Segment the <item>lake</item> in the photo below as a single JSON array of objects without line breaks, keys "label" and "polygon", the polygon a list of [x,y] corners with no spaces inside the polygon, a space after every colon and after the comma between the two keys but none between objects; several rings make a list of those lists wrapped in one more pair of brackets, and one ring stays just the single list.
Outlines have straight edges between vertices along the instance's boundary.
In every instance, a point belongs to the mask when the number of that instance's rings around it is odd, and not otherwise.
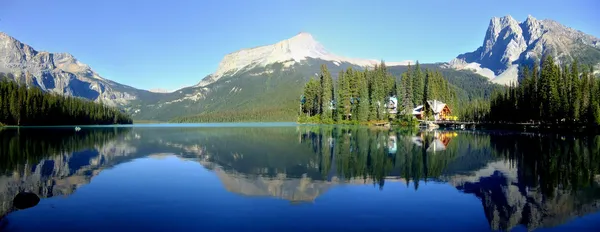
[{"label": "lake", "polygon": [[[0,231],[399,231],[505,231],[600,231],[600,136],[579,136],[489,131],[413,131],[402,129],[380,129],[351,126],[312,126],[289,123],[249,124],[220,124],[144,125],[109,127],[83,127],[78,133],[72,128],[0,128]],[[41,198],[39,203],[17,209],[14,199],[20,192],[32,192]]]}]

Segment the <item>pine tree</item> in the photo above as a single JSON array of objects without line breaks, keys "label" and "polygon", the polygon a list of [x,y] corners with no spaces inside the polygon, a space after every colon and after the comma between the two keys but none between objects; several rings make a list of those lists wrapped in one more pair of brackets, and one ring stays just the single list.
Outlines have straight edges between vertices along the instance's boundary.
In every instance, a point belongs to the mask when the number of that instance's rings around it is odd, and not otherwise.
[{"label": "pine tree", "polygon": [[[378,88],[378,83],[375,78],[376,74],[375,75],[375,71],[368,71],[368,70],[364,72],[368,75],[367,76],[369,93],[370,106],[369,113],[369,121],[376,120],[377,118],[377,100],[378,102],[377,96]],[[376,70],[376,66],[374,70]]]},{"label": "pine tree", "polygon": [[307,116],[313,116],[317,115],[318,111],[318,108],[320,108],[319,100],[319,96],[318,92],[321,90],[317,87],[321,85],[318,81],[313,78],[309,78],[311,79],[306,83],[304,90],[304,103],[303,108],[304,114],[305,112]]},{"label": "pine tree", "polygon": [[581,98],[580,111],[579,116],[582,120],[580,121],[586,121],[589,119],[588,114],[589,107],[590,101],[589,103],[591,89],[590,88],[590,83],[591,81],[587,69],[583,69],[585,70],[581,76],[580,88]]},{"label": "pine tree", "polygon": [[403,101],[403,106],[405,114],[410,114],[410,113],[414,107],[412,99],[412,93],[413,95],[412,88],[412,82],[410,78],[410,66],[407,72],[402,74],[402,83],[403,95],[402,93]]},{"label": "pine tree", "polygon": [[426,74],[424,82],[424,89],[422,98],[423,110],[423,117],[424,117],[426,121],[431,114],[431,110],[429,105],[427,101],[428,101],[429,97],[429,82],[430,77],[429,72],[426,72]]},{"label": "pine tree", "polygon": [[332,101],[333,97],[333,81],[331,76],[328,70],[326,65],[322,64],[321,67],[320,83],[321,87],[321,98],[320,102],[321,114],[321,120],[324,122],[329,122],[333,119],[332,112],[330,105]]},{"label": "pine tree", "polygon": [[532,118],[535,122],[541,119],[542,111],[542,104],[540,100],[541,96],[540,95],[540,88],[539,71],[539,67],[537,61],[533,66],[531,75],[532,77],[532,85],[530,89],[531,93],[531,103],[533,107],[532,109],[534,114],[533,113]]},{"label": "pine tree", "polygon": [[341,84],[341,91],[340,95],[341,99],[340,100],[342,108],[343,117],[344,121],[350,119],[348,118],[351,113],[351,93],[350,80],[352,77],[352,69],[348,68],[345,74],[343,79],[338,79],[341,80],[340,86]]},{"label": "pine tree", "polygon": [[413,97],[413,105],[417,105],[422,103],[423,101],[422,96],[423,98],[424,86],[424,77],[418,61],[417,60],[415,67],[414,74],[412,77],[413,85],[412,83]]},{"label": "pine tree", "polygon": [[338,75],[338,77],[336,87],[336,122],[340,122],[346,119],[346,115],[344,115],[345,109],[345,96],[346,96],[344,84],[346,77],[344,71],[340,71]]},{"label": "pine tree", "polygon": [[359,101],[357,119],[359,121],[367,121],[369,117],[369,110],[370,106],[369,99],[369,95],[367,83],[366,75],[367,74],[363,73],[360,75],[359,82],[359,86],[360,84],[359,91]]},{"label": "pine tree", "polygon": [[581,94],[579,72],[578,63],[576,59],[571,66],[570,77],[571,79],[569,88],[569,92],[571,95],[569,104],[570,108],[569,113],[571,120],[575,121],[579,120],[581,100]]}]

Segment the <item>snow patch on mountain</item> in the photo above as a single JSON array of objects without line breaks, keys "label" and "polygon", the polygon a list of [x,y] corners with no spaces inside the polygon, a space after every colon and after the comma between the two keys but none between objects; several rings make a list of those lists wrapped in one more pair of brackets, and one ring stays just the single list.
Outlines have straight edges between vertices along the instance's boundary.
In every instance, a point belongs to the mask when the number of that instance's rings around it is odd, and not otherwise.
[{"label": "snow patch on mountain", "polygon": [[[318,59],[326,61],[330,61],[337,65],[344,63],[348,63],[363,67],[373,67],[381,62],[377,60],[348,58],[336,55],[329,52],[318,42],[315,40],[311,34],[303,32],[298,34],[292,38],[281,41],[275,44],[240,50],[226,55],[220,63],[216,71],[202,80],[202,81],[195,86],[205,86],[216,81],[221,77],[225,75],[233,75],[242,70],[248,70],[257,67],[264,67],[270,64],[283,63],[285,68],[309,58]],[[404,61],[400,62],[386,62],[387,66],[405,65],[415,62],[409,61]]]},{"label": "snow patch on mountain", "polygon": [[513,84],[517,85],[518,83],[518,79],[519,65],[515,64],[513,64],[506,70],[501,74],[496,77],[497,78],[492,79],[492,82],[503,85],[509,85]]}]

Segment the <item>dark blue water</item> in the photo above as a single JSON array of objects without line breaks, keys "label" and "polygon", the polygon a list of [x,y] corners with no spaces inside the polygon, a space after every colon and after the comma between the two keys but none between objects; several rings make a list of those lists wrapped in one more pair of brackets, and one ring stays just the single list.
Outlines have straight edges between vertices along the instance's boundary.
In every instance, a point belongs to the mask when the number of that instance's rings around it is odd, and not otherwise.
[{"label": "dark blue water", "polygon": [[[354,127],[300,127],[288,124],[276,124],[260,127],[250,124],[237,126],[183,127],[85,128],[78,133],[69,128],[11,129],[0,131],[0,199],[2,203],[1,231],[399,231],[488,231],[493,230],[600,231],[600,137],[589,137],[449,131],[425,132],[398,130],[376,130]],[[42,200],[33,207],[19,210],[12,206],[14,195],[23,191],[36,193]]]}]

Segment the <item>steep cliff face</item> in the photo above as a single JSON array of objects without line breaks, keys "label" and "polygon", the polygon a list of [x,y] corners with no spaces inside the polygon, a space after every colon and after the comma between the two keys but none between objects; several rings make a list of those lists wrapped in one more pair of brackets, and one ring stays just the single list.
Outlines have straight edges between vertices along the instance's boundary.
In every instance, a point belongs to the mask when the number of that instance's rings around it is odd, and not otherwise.
[{"label": "steep cliff face", "polygon": [[577,30],[567,27],[552,20],[539,20],[529,15],[524,22],[519,22],[510,16],[491,18],[482,46],[472,52],[463,54],[449,62],[449,66],[458,69],[472,70],[489,78],[494,82],[504,84],[517,81],[518,67],[524,64],[530,65],[534,62],[539,62],[545,55],[551,55],[560,63],[568,63],[576,59],[584,63],[595,65],[600,64],[600,39]]},{"label": "steep cliff face", "polygon": [[15,81],[40,88],[46,91],[71,96],[81,97],[114,105],[123,105],[128,103],[129,101],[137,99],[139,95],[150,94],[150,92],[119,84],[103,78],[97,73],[92,70],[88,65],[82,63],[76,59],[70,54],[66,53],[52,53],[41,51],[37,51],[31,47],[0,31],[0,72],[10,73]]}]

